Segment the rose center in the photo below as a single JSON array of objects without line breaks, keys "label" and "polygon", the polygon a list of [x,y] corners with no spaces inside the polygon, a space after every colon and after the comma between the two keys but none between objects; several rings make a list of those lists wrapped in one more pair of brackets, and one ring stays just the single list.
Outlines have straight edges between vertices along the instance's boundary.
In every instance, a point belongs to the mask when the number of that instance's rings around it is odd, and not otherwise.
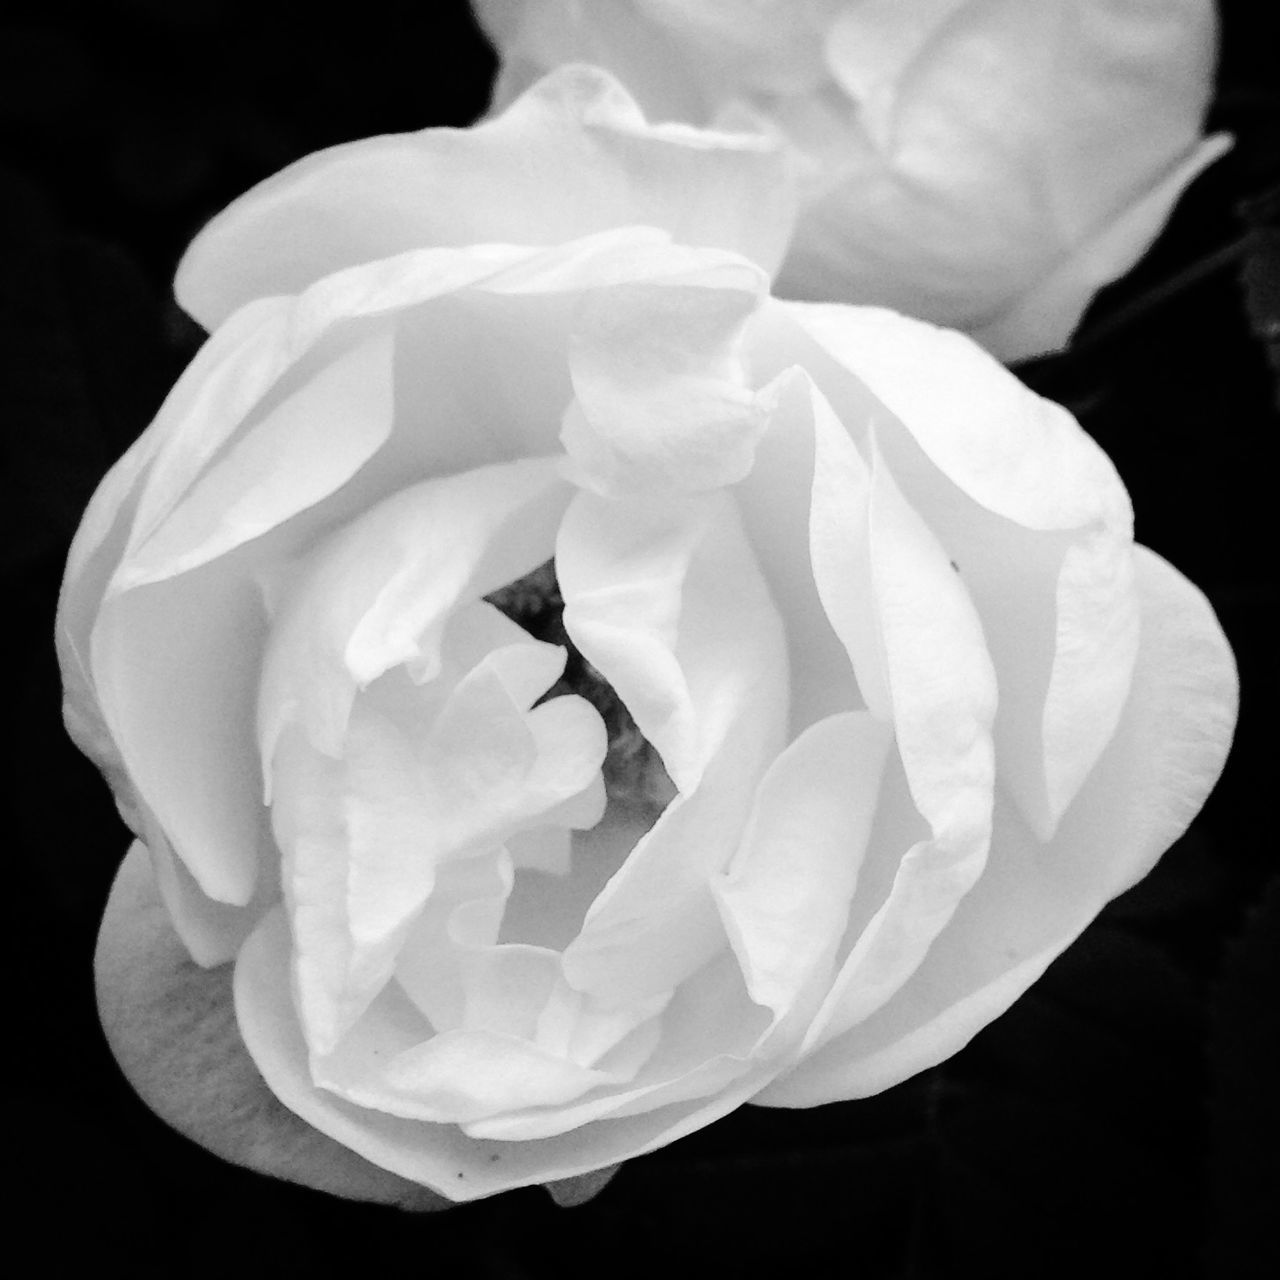
[{"label": "rose center", "polygon": [[600,715],[608,733],[608,751],[601,770],[610,802],[655,819],[677,793],[657,751],[642,734],[624,703],[599,670],[586,660],[568,635],[563,623],[564,604],[556,575],[554,560],[548,560],[530,573],[484,598],[538,640],[564,647],[568,655],[563,676],[539,699],[539,703],[572,692],[590,701]]}]

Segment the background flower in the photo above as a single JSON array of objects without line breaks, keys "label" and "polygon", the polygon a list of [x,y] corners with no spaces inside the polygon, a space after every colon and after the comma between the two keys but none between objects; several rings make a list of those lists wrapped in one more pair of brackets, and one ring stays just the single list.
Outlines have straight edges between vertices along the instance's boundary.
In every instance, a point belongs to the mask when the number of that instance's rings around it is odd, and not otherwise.
[{"label": "background flower", "polygon": [[[567,1215],[532,1188],[428,1220],[314,1194],[221,1162],[155,1119],[120,1078],[98,1036],[90,977],[92,940],[127,835],[96,772],[65,737],[48,634],[67,543],[94,483],[151,417],[200,337],[168,302],[174,261],[205,219],[250,184],[315,148],[416,123],[465,123],[484,107],[490,56],[455,9],[367,5],[365,25],[314,14],[306,25],[255,6],[255,41],[240,39],[247,9],[233,2],[180,7],[109,3],[5,29],[16,59],[0,109],[7,160],[3,366],[14,428],[6,490],[5,586],[20,652],[11,696],[12,732],[24,745],[9,773],[16,940],[25,958],[12,1009],[35,1050],[13,1060],[25,1103],[15,1114],[26,1173],[14,1212],[47,1256],[76,1265],[89,1235],[102,1258],[156,1271],[197,1239],[206,1268],[334,1267],[433,1262],[523,1276],[584,1274],[623,1239],[638,1266],[670,1265],[669,1240],[681,1238],[685,1257],[725,1266],[820,1263],[856,1229],[860,1264],[896,1275],[909,1255],[925,1276],[955,1267],[1019,1276],[1030,1248],[1059,1259],[1065,1272],[1100,1266],[1185,1270],[1206,1254],[1209,1274],[1239,1274],[1265,1255],[1272,1068],[1264,1034],[1277,1006],[1264,952],[1268,916],[1252,912],[1273,859],[1255,833],[1266,828],[1263,735],[1274,677],[1264,470],[1253,464],[1257,440],[1275,428],[1265,359],[1249,337],[1230,270],[1166,291],[1184,264],[1236,236],[1233,201],[1267,181],[1270,135],[1263,127],[1274,68],[1258,5],[1225,4],[1223,73],[1214,118],[1238,143],[1189,195],[1151,258],[1103,299],[1089,324],[1161,288],[1162,305],[1097,344],[1025,371],[1072,408],[1116,461],[1142,515],[1141,536],[1205,586],[1239,654],[1248,699],[1228,770],[1199,820],[1140,887],[1113,905],[1018,1004],[942,1068],[872,1099],[804,1111],[750,1107],[627,1167],[598,1199]],[[51,1194],[69,1230],[47,1231]],[[224,93],[227,58],[237,65],[237,95]]]},{"label": "background flower", "polygon": [[1200,137],[1215,64],[1216,13],[1212,0],[1061,0],[1033,6],[1013,0],[740,0],[637,0],[584,4],[571,0],[480,0],[476,8],[505,60],[494,96],[500,104],[539,70],[567,61],[594,61],[620,75],[652,118],[704,123],[736,117],[780,130],[796,148],[804,214],[777,283],[782,296],[884,305],[967,331],[1006,361],[1065,346],[1096,291],[1129,269],[1151,244],[1186,185],[1230,144],[1226,135]]}]

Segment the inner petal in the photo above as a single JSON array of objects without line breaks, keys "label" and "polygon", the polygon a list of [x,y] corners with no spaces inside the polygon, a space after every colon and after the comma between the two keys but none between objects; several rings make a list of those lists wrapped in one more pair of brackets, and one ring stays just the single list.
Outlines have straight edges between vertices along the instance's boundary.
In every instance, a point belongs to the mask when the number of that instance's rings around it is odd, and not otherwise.
[{"label": "inner petal", "polygon": [[[401,667],[354,699],[339,759],[331,759],[294,725],[281,741],[274,767],[273,827],[285,858],[285,884],[294,910],[300,1009],[314,1048],[331,1051],[390,978],[407,935],[434,896],[440,875],[456,862],[476,859],[528,825],[594,825],[602,809],[598,769],[605,750],[604,726],[582,698],[564,697],[530,706],[563,665],[563,652],[533,639],[487,604],[477,603],[461,611],[444,631],[438,679],[419,688]],[[487,889],[463,895],[466,900],[495,896]],[[501,916],[500,908],[489,927],[494,939]]]},{"label": "inner petal", "polygon": [[783,745],[788,715],[789,676],[783,628],[729,493],[722,491],[689,499],[606,503],[591,494],[578,494],[564,519],[557,545],[569,630],[592,662],[609,677],[660,754],[680,792],[593,903],[580,934],[566,952],[566,974],[578,989],[634,1000],[670,990],[726,944],[711,895],[710,879],[731,856],[747,817],[741,796],[750,795],[764,770]]},{"label": "inner petal", "polygon": [[440,636],[447,620],[466,602],[526,571],[548,554],[568,495],[551,459],[525,459],[414,484],[380,503],[326,541],[290,577],[290,587],[277,607],[260,683],[258,723],[262,762],[269,775],[273,745],[288,722],[299,720],[319,750],[338,756],[354,696],[383,674],[406,662],[420,684],[438,673]]}]

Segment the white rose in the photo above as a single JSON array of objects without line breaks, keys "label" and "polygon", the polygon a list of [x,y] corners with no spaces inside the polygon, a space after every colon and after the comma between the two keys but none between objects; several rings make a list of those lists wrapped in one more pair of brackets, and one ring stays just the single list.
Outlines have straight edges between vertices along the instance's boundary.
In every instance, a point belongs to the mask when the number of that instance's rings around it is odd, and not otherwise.
[{"label": "white rose", "polygon": [[747,1102],[801,1107],[873,1094],[948,1056],[1014,1000],[1112,897],[1143,875],[1195,813],[1222,765],[1235,715],[1232,659],[1206,602],[1173,568],[1132,543],[1129,501],[1110,463],[1064,410],[1037,397],[966,337],[878,309],[786,303],[768,297],[766,268],[786,241],[773,152],[755,141],[648,127],[616,82],[586,68],[553,74],[492,123],[350,144],[306,159],[239,200],[198,237],[179,272],[179,298],[213,335],[91,504],[69,561],[58,627],[71,730],[105,770],[151,861],[175,929],[201,965],[233,961],[239,1034],[271,1091],[309,1124],[382,1168],[457,1200],[585,1174],[669,1142]]},{"label": "white rose", "polygon": [[712,0],[520,0],[477,0],[476,9],[505,61],[495,100],[505,101],[534,74],[564,61],[593,61],[618,75],[653,119],[756,120],[788,137],[798,157],[804,211],[775,289],[780,296],[881,305],[967,331],[1004,361],[1064,347],[1096,291],[1128,270],[1154,240],[1186,185],[1231,144],[1227,136],[1200,137],[1215,63],[1216,18],[1213,0]]}]

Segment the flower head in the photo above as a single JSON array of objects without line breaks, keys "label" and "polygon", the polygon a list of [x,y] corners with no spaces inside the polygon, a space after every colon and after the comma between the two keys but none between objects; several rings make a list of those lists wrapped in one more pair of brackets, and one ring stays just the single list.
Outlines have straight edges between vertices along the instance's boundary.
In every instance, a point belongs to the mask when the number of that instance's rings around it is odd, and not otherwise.
[{"label": "flower head", "polygon": [[201,233],[179,271],[179,298],[213,332],[149,429],[109,475],[90,506],[68,563],[58,627],[71,731],[103,767],[147,851],[177,932],[202,965],[233,961],[239,1033],[272,1092],[307,1122],[384,1168],[461,1200],[599,1169],[677,1138],[749,1100],[795,1107],[872,1094],[946,1057],[1016,998],[1110,898],[1144,874],[1195,813],[1223,761],[1234,715],[1234,669],[1210,610],[1177,571],[1133,544],[1128,498],[1111,464],[1065,411],[1033,394],[966,337],[880,309],[778,302],[767,288],[788,224],[777,150],[758,139],[652,126],[604,73],[572,68],[549,77],[486,125],[357,143],[312,157],[246,195]]}]

